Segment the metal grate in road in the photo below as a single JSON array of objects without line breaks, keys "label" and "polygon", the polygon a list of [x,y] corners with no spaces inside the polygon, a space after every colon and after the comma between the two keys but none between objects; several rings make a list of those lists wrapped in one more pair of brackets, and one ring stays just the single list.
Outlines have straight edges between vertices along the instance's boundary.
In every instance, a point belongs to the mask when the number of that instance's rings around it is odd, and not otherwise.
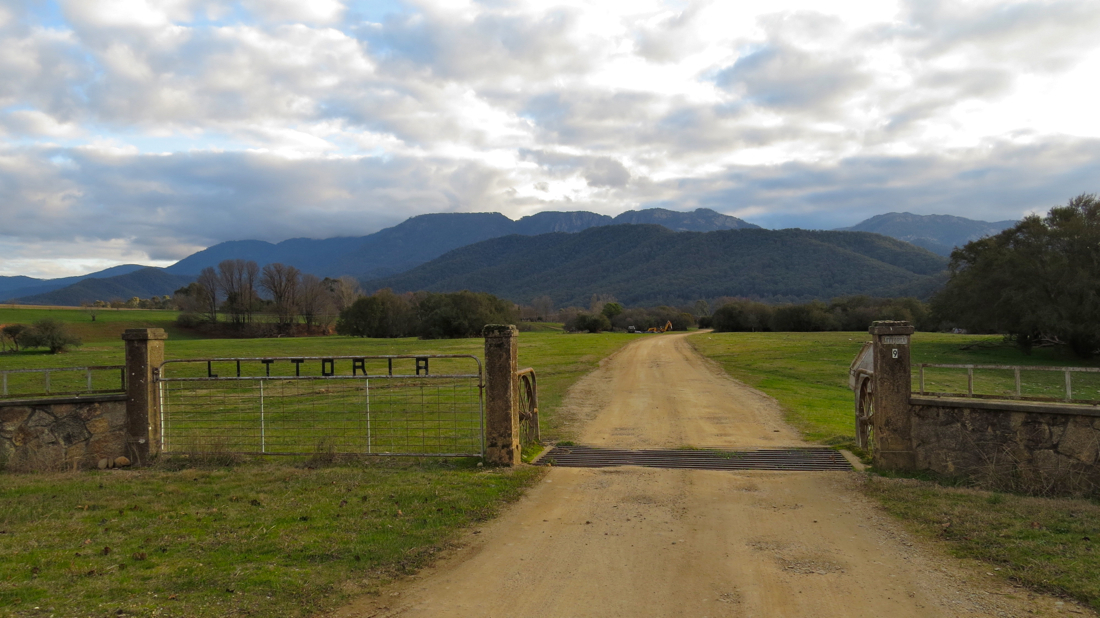
[{"label": "metal grate in road", "polygon": [[620,466],[636,466],[672,469],[809,471],[849,471],[853,468],[840,453],[831,449],[817,447],[747,450],[696,449],[654,450],[625,450],[578,446],[556,446],[537,461],[537,465],[549,465],[568,467],[598,468]]}]

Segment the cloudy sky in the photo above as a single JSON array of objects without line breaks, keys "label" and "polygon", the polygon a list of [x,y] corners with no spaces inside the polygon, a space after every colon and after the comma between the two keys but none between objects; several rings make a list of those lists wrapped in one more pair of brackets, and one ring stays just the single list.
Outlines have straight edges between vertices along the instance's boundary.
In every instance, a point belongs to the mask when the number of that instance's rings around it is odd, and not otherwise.
[{"label": "cloudy sky", "polygon": [[421,212],[498,211],[514,218],[544,210],[587,210],[609,214],[655,206],[681,210],[708,207],[768,227],[835,228],[892,210],[1002,221],[1045,210],[1079,193],[1100,191],[1100,115],[1095,111],[1100,62],[1100,2],[1085,0],[1003,2],[918,0],[715,2],[630,0],[621,2],[250,0],[0,0],[0,275],[64,276],[126,262],[165,265],[221,240],[365,235]]}]

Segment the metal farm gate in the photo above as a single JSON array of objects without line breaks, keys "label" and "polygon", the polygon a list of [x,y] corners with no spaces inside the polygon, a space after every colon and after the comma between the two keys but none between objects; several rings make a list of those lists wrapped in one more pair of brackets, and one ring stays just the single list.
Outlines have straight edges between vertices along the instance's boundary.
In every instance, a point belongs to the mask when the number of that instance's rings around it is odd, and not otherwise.
[{"label": "metal farm gate", "polygon": [[444,456],[484,456],[484,384],[481,360],[471,355],[384,355],[376,356],[217,358],[166,361],[154,371],[161,418],[161,451],[165,453],[227,453],[283,455],[338,454]]}]

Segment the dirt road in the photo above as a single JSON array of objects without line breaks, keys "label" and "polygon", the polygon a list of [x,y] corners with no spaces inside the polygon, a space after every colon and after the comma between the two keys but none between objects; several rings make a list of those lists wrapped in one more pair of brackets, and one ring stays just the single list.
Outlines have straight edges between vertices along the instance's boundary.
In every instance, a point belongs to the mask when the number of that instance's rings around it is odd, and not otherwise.
[{"label": "dirt road", "polygon": [[[1064,609],[1079,614],[1080,608],[1012,588],[971,565],[963,565],[909,538],[855,491],[856,474],[832,472],[745,472],[619,468],[597,470],[554,468],[538,486],[497,520],[469,534],[462,548],[433,568],[374,597],[366,597],[336,613],[340,617],[559,617],[588,616],[673,617],[911,617],[1063,615]],[[771,399],[733,380],[693,351],[683,335],[641,336],[576,385],[564,405],[580,444],[632,448],[693,446],[758,447],[802,444]]]}]

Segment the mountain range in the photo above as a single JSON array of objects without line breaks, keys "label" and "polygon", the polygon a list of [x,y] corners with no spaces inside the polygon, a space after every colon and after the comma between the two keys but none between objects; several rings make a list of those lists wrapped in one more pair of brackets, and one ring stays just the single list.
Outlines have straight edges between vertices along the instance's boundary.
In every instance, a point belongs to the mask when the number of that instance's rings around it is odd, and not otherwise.
[{"label": "mountain range", "polygon": [[909,213],[888,213],[881,215],[877,215],[854,226],[840,229],[844,231],[860,231],[878,233],[905,241],[943,256],[949,256],[954,248],[983,237],[992,235],[1015,225],[1017,221],[1011,220],[992,222],[978,221],[950,215],[916,215]]},{"label": "mountain range", "polygon": [[196,253],[167,268],[167,272],[180,275],[197,275],[203,268],[215,266],[225,259],[238,258],[255,261],[262,266],[268,263],[281,262],[319,276],[337,277],[347,275],[367,279],[399,273],[431,260],[451,250],[485,240],[514,234],[531,236],[554,232],[572,233],[599,226],[654,223],[675,231],[706,231],[760,227],[706,208],[687,213],[655,208],[637,211],[627,211],[614,218],[589,212],[543,212],[513,220],[499,213],[438,213],[415,216],[397,225],[364,237],[342,237],[318,240],[298,238],[274,244],[255,240],[225,242]]},{"label": "mountain range", "polygon": [[[83,276],[46,280],[23,277],[0,277],[0,299],[11,298],[23,303],[75,305],[85,301],[170,294],[191,280],[205,267],[214,267],[225,259],[241,258],[263,264],[279,261],[320,276],[353,275],[369,285],[406,285],[403,273],[413,276],[413,271],[455,250],[492,240],[516,236],[511,242],[523,244],[522,237],[551,236],[530,247],[543,247],[545,243],[569,244],[563,236],[610,226],[657,224],[671,232],[712,232],[734,230],[765,230],[737,218],[704,208],[685,213],[658,208],[625,212],[615,217],[586,212],[542,212],[514,221],[498,213],[444,213],[420,215],[367,236],[320,239],[292,239],[278,243],[250,240],[224,242],[196,253],[163,270],[128,264]],[[944,215],[913,215],[909,213],[887,213],[838,231],[870,232],[899,239],[944,256],[955,246],[1008,227],[1013,221],[991,223]],[[760,298],[806,298],[795,289],[757,290]],[[451,266],[436,265],[430,272],[447,273],[445,279],[457,281]],[[491,244],[477,251],[493,251],[498,245]],[[422,270],[415,275],[428,286]],[[819,233],[796,230],[778,230],[782,232]]]},{"label": "mountain range", "polygon": [[742,296],[770,302],[797,302],[858,294],[877,296],[928,296],[939,284],[948,260],[907,243],[878,234],[858,232],[747,229],[706,232],[676,232],[654,225],[596,227],[574,234],[554,233],[530,237],[514,235],[488,240],[452,251],[439,258],[398,275],[364,282],[365,290],[391,288],[397,292],[424,290],[442,292],[466,289],[488,292],[523,304],[547,294],[557,306],[586,306],[592,293],[609,294],[628,306],[684,303],[723,296]]}]

